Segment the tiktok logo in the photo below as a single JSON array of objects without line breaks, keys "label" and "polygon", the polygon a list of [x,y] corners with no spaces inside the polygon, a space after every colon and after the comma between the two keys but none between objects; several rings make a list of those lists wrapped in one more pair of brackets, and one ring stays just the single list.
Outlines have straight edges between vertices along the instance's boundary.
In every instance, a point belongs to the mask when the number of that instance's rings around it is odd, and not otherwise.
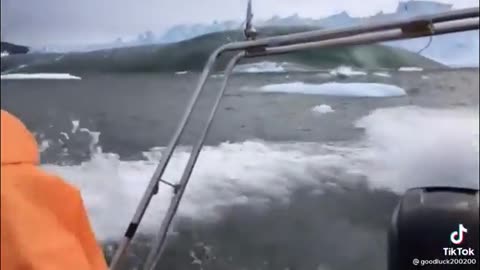
[{"label": "tiktok logo", "polygon": [[458,245],[462,243],[464,238],[464,233],[466,233],[468,232],[467,228],[464,227],[463,224],[459,224],[459,228],[458,231],[453,231],[450,236],[450,241],[454,244]]}]

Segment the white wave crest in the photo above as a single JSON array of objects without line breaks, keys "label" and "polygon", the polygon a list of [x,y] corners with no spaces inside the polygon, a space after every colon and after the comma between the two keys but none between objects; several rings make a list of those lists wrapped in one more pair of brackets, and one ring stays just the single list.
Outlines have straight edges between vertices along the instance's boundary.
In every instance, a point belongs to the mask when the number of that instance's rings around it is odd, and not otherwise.
[{"label": "white wave crest", "polygon": [[447,110],[425,109],[417,107],[403,107],[394,109],[380,109],[357,122],[356,126],[365,128],[369,147],[373,152],[370,179],[373,183],[385,187],[387,186],[395,190],[402,190],[414,186],[446,185],[470,187],[478,188],[479,170],[478,142],[479,138],[478,132],[479,126],[478,109],[474,110],[461,109],[453,110]]},{"label": "white wave crest", "polygon": [[[218,207],[240,204],[254,204],[259,207],[273,198],[288,201],[290,195],[295,188],[303,186],[313,186],[321,190],[328,185],[363,181],[364,176],[374,188],[385,188],[402,193],[406,188],[430,185],[449,185],[478,187],[478,111],[458,110],[436,110],[413,107],[378,109],[357,122],[357,126],[365,129],[365,139],[358,142],[348,143],[272,143],[260,141],[250,141],[231,143],[227,142],[214,146],[205,146],[194,170],[178,215],[191,218],[214,221],[218,214]],[[156,147],[144,153],[147,160],[121,161],[117,154],[103,154],[98,146],[91,160],[75,166],[43,165],[48,171],[56,173],[80,189],[95,231],[101,241],[120,237],[126,228],[162,154],[163,147]],[[154,198],[140,229],[144,233],[155,233],[171,198],[171,188],[161,184],[159,192]],[[180,147],[174,153],[163,179],[173,182],[177,182],[188,159],[190,148]],[[98,140],[99,133],[90,132],[94,142]]]},{"label": "white wave crest", "polygon": [[[262,204],[272,198],[282,199],[288,201],[289,196],[296,186],[317,183],[316,174],[335,174],[337,170],[332,169],[338,166],[347,167],[351,162],[341,155],[333,153],[332,149],[313,144],[272,144],[263,142],[247,141],[239,143],[224,143],[217,146],[205,147],[196,166],[179,210],[179,215],[202,220],[207,218],[215,220],[217,207],[247,203]],[[160,149],[151,149],[147,156],[153,159],[146,161],[120,161],[116,154],[97,154],[89,161],[77,166],[43,165],[46,170],[59,174],[81,190],[95,231],[101,241],[121,236],[128,223],[157,165],[157,160],[161,156]],[[151,209],[147,214],[142,228],[143,232],[152,232],[164,215],[172,194],[169,187],[161,185],[159,193],[153,199]],[[189,156],[188,149],[175,151],[164,178],[173,182],[177,182]]]}]

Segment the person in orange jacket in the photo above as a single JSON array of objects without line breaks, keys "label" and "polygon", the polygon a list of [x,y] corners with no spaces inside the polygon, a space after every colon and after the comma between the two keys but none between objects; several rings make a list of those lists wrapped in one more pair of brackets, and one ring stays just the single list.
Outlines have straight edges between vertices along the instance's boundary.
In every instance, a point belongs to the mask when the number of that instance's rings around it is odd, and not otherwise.
[{"label": "person in orange jacket", "polygon": [[21,121],[2,109],[1,114],[1,232],[1,257],[0,261],[2,270],[50,270],[54,269],[69,270],[106,270],[107,266],[101,249],[95,238],[86,214],[80,192],[57,176],[49,174],[39,167],[39,153],[38,146],[33,135],[28,131]]}]

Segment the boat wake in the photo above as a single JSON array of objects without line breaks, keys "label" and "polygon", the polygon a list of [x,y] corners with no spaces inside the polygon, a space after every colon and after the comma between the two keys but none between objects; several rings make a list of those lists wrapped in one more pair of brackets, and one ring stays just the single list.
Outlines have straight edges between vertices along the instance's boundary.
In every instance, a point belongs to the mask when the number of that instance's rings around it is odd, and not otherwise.
[{"label": "boat wake", "polygon": [[[179,210],[178,216],[199,222],[214,222],[223,216],[225,207],[248,207],[252,209],[263,209],[273,201],[287,205],[298,188],[306,188],[319,196],[329,189],[349,189],[352,185],[365,184],[370,189],[381,189],[399,193],[410,187],[429,185],[449,185],[478,187],[478,110],[437,110],[414,107],[402,107],[377,110],[353,124],[365,130],[365,137],[358,142],[327,143],[304,143],[296,142],[274,143],[259,140],[239,142],[225,142],[218,145],[204,147]],[[79,188],[83,195],[95,230],[100,240],[105,241],[119,238],[123,233],[161,157],[163,146],[144,151],[142,160],[130,161],[120,160],[118,155],[111,153],[103,153],[98,141],[102,134],[91,133],[92,141],[90,147],[91,159],[78,165],[67,165],[44,164],[43,168],[60,175]],[[171,197],[171,189],[162,185],[159,194],[155,196],[140,229],[143,234],[154,233]],[[164,178],[174,182],[178,180],[189,155],[189,147],[180,147],[173,155],[171,165],[167,168]],[[73,122],[75,132],[91,132],[81,127],[81,123]]]}]

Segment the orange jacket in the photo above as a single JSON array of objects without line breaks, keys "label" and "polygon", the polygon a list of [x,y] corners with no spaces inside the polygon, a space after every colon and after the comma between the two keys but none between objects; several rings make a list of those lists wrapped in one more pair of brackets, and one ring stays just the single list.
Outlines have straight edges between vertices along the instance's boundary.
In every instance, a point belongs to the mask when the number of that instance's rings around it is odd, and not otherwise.
[{"label": "orange jacket", "polygon": [[103,254],[95,238],[87,217],[79,191],[65,182],[61,178],[44,172],[39,166],[39,156],[38,147],[33,136],[19,120],[12,115],[2,110],[1,115],[1,239],[1,270],[103,270],[107,269]]}]

